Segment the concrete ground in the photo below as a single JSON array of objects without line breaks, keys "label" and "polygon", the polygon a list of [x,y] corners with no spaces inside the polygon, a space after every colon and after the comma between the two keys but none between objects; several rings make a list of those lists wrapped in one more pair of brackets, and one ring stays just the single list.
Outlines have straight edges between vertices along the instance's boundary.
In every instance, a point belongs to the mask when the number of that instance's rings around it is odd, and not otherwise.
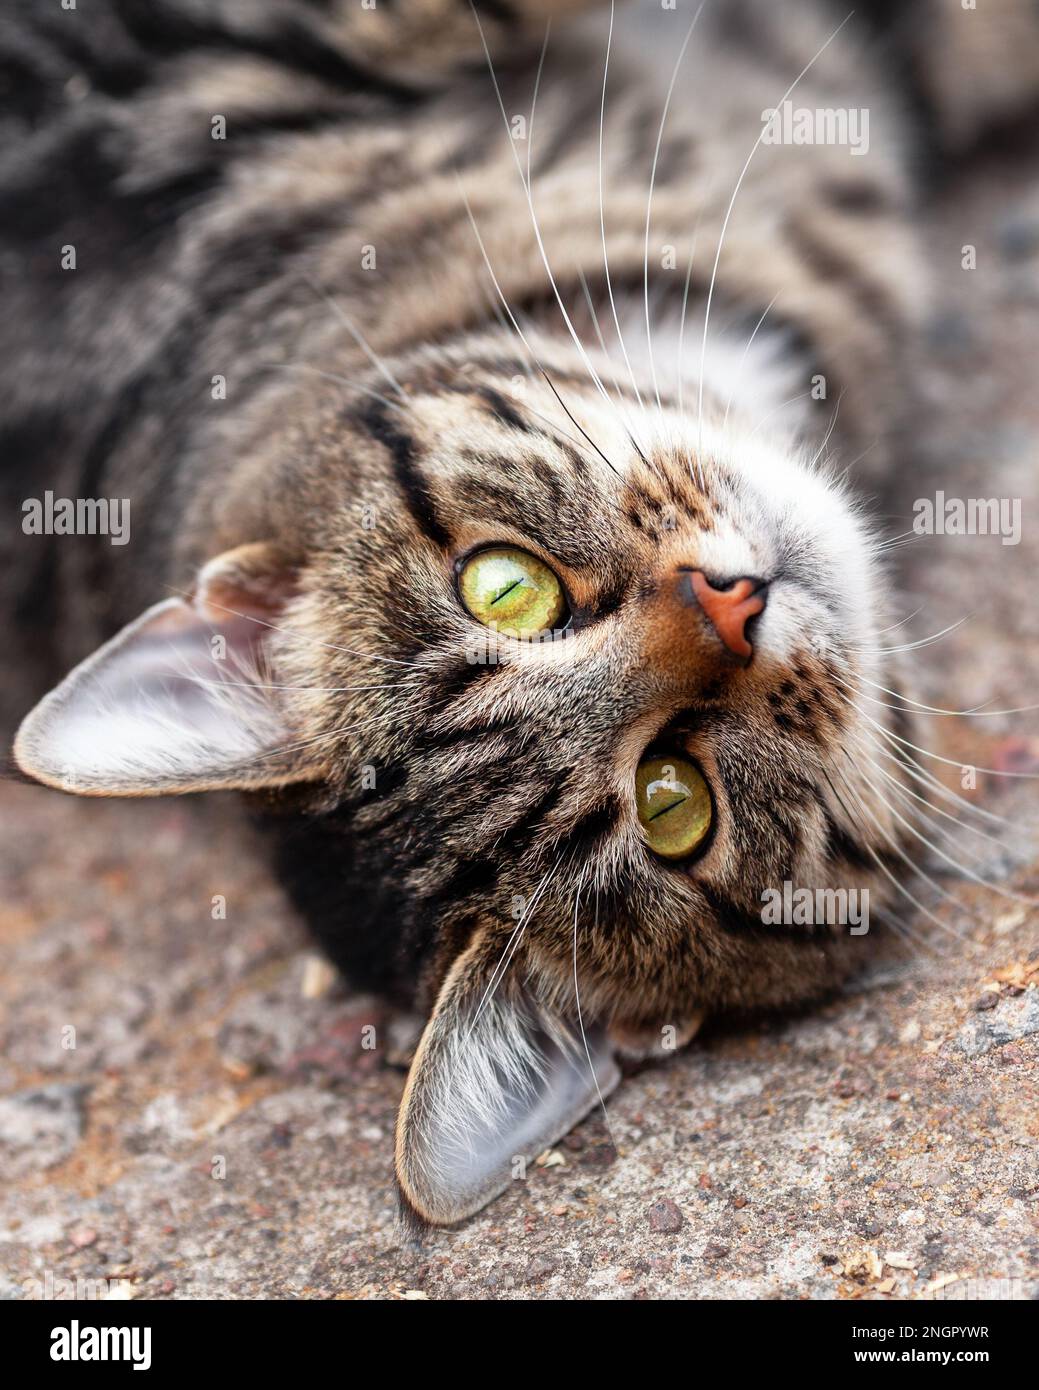
[{"label": "concrete ground", "polygon": [[[390,1179],[391,1138],[408,1039],[406,1021],[387,1017],[377,1001],[345,995],[310,951],[231,802],[83,803],[22,785],[0,787],[3,876],[0,926],[0,1295],[99,1291],[118,1298],[865,1298],[1039,1296],[1039,910],[942,868],[946,898],[913,888],[939,921],[907,909],[904,945],[866,937],[869,965],[846,995],[804,1015],[715,1028],[668,1064],[638,1069],[608,1103],[616,1156],[600,1116],[589,1119],[498,1201],[459,1229],[412,1242],[397,1229]],[[931,251],[949,281],[933,326],[920,452],[889,534],[909,530],[911,499],[943,486],[949,495],[1021,497],[1024,535],[1014,548],[992,537],[923,539],[895,552],[914,638],[968,620],[913,656],[924,697],[951,708],[1023,706],[1039,700],[1039,391],[1039,182],[1020,158],[966,174],[935,212]],[[997,816],[993,840],[965,839],[975,871],[1024,896],[1039,891],[1035,784],[980,773],[975,799]],[[953,761],[1017,772],[1039,771],[1039,718],[936,718],[932,739]],[[978,270],[959,269],[963,244],[978,246]],[[212,919],[213,895],[226,898],[226,918]]]}]

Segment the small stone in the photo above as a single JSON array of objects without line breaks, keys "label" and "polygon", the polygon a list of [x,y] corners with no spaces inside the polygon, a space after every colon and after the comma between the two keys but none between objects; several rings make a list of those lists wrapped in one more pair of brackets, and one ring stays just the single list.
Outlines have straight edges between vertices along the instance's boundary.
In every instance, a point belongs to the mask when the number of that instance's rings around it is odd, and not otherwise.
[{"label": "small stone", "polygon": [[[1007,935],[1015,930],[1025,922],[1027,914],[1023,907],[1017,906],[995,917],[992,924],[997,936]],[[1033,960],[1035,956],[1030,956],[1029,961]]]},{"label": "small stone", "polygon": [[71,1233],[69,1238],[71,1243],[74,1247],[79,1249],[86,1248],[94,1244],[98,1238],[98,1232],[91,1228],[84,1227],[76,1230]]},{"label": "small stone", "polygon": [[547,1149],[536,1157],[535,1162],[539,1168],[566,1167],[566,1160],[563,1154],[557,1149]]},{"label": "small stone", "polygon": [[0,1097],[0,1144],[6,1151],[4,1157],[5,1177],[9,1179],[48,1168],[68,1157],[78,1145],[84,1126],[83,1106],[90,1087],[80,1084],[55,1083]]},{"label": "small stone", "polygon": [[714,1261],[718,1261],[727,1257],[729,1253],[729,1247],[723,1245],[715,1242],[711,1242],[704,1248],[703,1255],[704,1259]]},{"label": "small stone", "polygon": [[302,998],[310,1000],[320,999],[329,993],[337,979],[335,968],[324,957],[309,953],[305,958],[300,989]]},{"label": "small stone", "polygon": [[589,1145],[582,1155],[581,1162],[583,1166],[594,1168],[604,1168],[612,1165],[617,1160],[617,1152],[612,1143],[607,1142]]},{"label": "small stone", "polygon": [[132,1301],[136,1296],[134,1289],[129,1280],[123,1279],[117,1279],[111,1283],[106,1291],[100,1297],[105,1301]]},{"label": "small stone", "polygon": [[[1007,1052],[1007,1045],[1039,1032],[1039,990],[1031,989],[1017,997],[1004,999],[998,1012],[986,1012],[983,1016],[964,1025],[956,1040],[957,1047],[970,1058],[978,1057],[997,1047]],[[1010,1060],[1014,1058],[1015,1050],[1021,1058],[1020,1048],[1009,1051]]]},{"label": "small stone", "polygon": [[975,1012],[981,1012],[993,1009],[999,1004],[999,994],[995,992],[989,992],[981,995],[974,1002],[972,1007]]},{"label": "small stone", "polygon": [[528,1284],[539,1282],[553,1273],[557,1268],[557,1262],[548,1257],[543,1256],[535,1258],[528,1266],[525,1275]]},{"label": "small stone", "polygon": [[684,1224],[684,1218],[680,1210],[674,1202],[664,1197],[650,1208],[649,1221],[651,1231],[661,1234],[676,1234]]},{"label": "small stone", "polygon": [[246,1081],[255,1073],[253,1065],[229,1056],[222,1056],[220,1060],[223,1067],[236,1081]]}]

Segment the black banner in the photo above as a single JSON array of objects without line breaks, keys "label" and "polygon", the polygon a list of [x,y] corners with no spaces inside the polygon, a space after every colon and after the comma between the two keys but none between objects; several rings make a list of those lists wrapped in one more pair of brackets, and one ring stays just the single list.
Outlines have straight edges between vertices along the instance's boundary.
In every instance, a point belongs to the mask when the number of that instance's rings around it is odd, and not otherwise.
[{"label": "black banner", "polygon": [[[313,1362],[339,1364],[346,1375],[353,1369],[343,1356],[377,1315],[349,1303],[55,1302],[0,1303],[0,1327],[6,1360],[31,1373],[47,1369],[50,1384],[92,1373],[168,1374],[258,1371],[266,1378]],[[880,1371],[892,1365],[964,1366],[1005,1370],[1020,1364],[1022,1339],[1035,1331],[1035,1304],[1025,1301],[935,1299],[909,1302],[705,1302],[683,1307],[675,1330],[691,1359],[690,1375],[706,1356],[732,1372],[763,1371],[771,1375],[811,1372]],[[396,1327],[422,1329],[425,1338],[444,1333],[443,1315],[413,1310],[420,1323],[394,1322]],[[399,1374],[402,1342],[393,1340],[391,1368]]]}]

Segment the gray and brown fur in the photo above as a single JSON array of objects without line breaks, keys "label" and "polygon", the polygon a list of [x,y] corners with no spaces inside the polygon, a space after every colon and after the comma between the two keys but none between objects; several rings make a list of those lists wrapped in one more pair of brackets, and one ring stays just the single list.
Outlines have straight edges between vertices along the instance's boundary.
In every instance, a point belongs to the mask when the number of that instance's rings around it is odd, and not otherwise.
[{"label": "gray and brown fur", "polygon": [[[900,690],[900,673],[872,651],[891,616],[868,524],[860,527],[871,591],[865,616],[849,612],[815,563],[813,534],[766,509],[724,448],[696,450],[671,392],[642,437],[634,386],[619,376],[620,410],[607,408],[587,368],[610,371],[598,346],[572,343],[555,303],[515,157],[469,5],[165,3],[139,7],[111,0],[64,17],[6,4],[0,26],[16,99],[0,170],[3,314],[5,510],[38,493],[133,498],[134,542],[120,551],[95,538],[5,536],[11,619],[24,676],[6,714],[19,715],[66,669],[154,600],[196,591],[202,566],[237,551],[231,595],[275,570],[283,587],[264,649],[299,756],[222,783],[257,788],[291,890],[332,955],[356,980],[432,1003],[477,995],[515,939],[514,901],[537,899],[500,990],[537,1016],[573,1019],[575,941],[583,1018],[637,1049],[668,1023],[688,1034],[703,1013],[789,1004],[833,987],[863,949],[842,931],[761,925],[761,887],[784,882],[869,887],[879,906],[905,852],[886,799],[862,777],[858,752],[871,735],[858,696],[871,679]],[[719,259],[714,314],[751,329],[767,304],[830,391],[809,434],[821,440],[839,398],[840,459],[865,452],[873,480],[898,454],[925,275],[912,228],[914,135],[875,59],[877,40],[852,24],[841,31],[795,89],[799,105],[870,107],[870,157],[826,146],[760,150],[749,166]],[[826,8],[731,2],[705,10],[669,114],[653,187],[651,293],[680,296],[694,232],[689,313],[702,309],[734,182],[770,107],[841,21]],[[599,214],[599,122],[605,30],[602,13],[551,36],[529,134],[533,200],[562,303],[607,306]],[[672,578],[722,524],[744,526],[748,512],[764,520],[747,538],[804,597],[813,625],[786,658],[736,670],[703,633],[676,631]],[[467,659],[474,629],[454,590],[459,557],[494,541],[543,555],[568,589],[575,635],[557,649],[485,665]],[[606,236],[613,293],[642,292],[648,184],[664,93],[618,50],[611,59],[603,132]],[[625,791],[645,749],[656,746],[693,755],[709,777],[718,813],[709,849],[688,872],[650,854]],[[506,114],[529,116],[547,8],[480,7]],[[909,715],[879,703],[865,711],[884,728],[898,782]],[[451,1218],[421,1177],[401,1172],[410,1202],[432,1219]],[[692,16],[654,11],[653,23],[673,23],[672,55]],[[680,271],[655,270],[666,243],[678,247]],[[705,417],[719,429],[726,402],[707,392]],[[63,245],[77,247],[76,271],[58,268]],[[210,138],[213,115],[226,116],[227,141]],[[227,377],[226,399],[212,399],[213,376]],[[734,449],[751,422],[732,421]]]}]

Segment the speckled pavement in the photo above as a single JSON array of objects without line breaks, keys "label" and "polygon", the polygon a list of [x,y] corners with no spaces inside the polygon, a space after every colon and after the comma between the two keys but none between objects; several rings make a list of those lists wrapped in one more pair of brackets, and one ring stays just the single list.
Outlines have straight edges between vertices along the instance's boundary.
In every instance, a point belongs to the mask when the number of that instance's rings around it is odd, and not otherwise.
[{"label": "speckled pavement", "polygon": [[[389,1171],[409,1021],[387,1016],[377,1001],[345,995],[310,952],[233,801],[102,803],[10,784],[0,787],[0,1293],[7,1297],[72,1288],[119,1298],[863,1298],[1039,1296],[1039,911],[937,866],[947,898],[914,890],[939,922],[908,908],[901,921],[909,940],[863,938],[863,973],[843,996],[802,1015],[715,1026],[669,1064],[638,1069],[608,1104],[616,1156],[600,1114],[589,1119],[496,1203],[460,1228],[414,1241],[397,1228]],[[993,537],[924,539],[896,552],[914,638],[968,620],[914,657],[925,698],[950,708],[1015,706],[1039,701],[1039,390],[1039,183],[1021,155],[968,172],[935,211],[930,252],[949,282],[933,323],[918,452],[887,522],[892,535],[909,529],[911,499],[934,492],[1023,498],[1023,537],[1013,548]],[[1039,895],[1035,784],[980,774],[975,798],[1009,825],[969,842],[977,872],[1022,895]],[[937,719],[931,736],[955,763],[1039,771],[1039,716],[1025,716]],[[960,270],[960,246],[978,246],[978,270]],[[213,895],[226,898],[226,918],[212,918]]]}]

